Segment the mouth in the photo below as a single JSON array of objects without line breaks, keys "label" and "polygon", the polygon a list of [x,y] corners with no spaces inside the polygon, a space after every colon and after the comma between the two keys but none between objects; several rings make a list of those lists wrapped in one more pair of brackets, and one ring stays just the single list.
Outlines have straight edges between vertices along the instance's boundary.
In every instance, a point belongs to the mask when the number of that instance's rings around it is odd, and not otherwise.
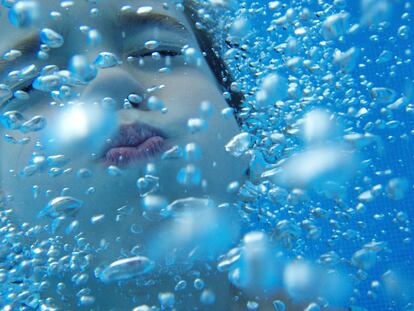
[{"label": "mouth", "polygon": [[148,160],[155,157],[168,149],[166,141],[168,136],[162,131],[147,124],[139,122],[130,124],[126,124],[121,126],[105,148],[102,154],[101,158],[106,165],[115,165],[119,167],[124,167],[132,163],[142,161]]}]

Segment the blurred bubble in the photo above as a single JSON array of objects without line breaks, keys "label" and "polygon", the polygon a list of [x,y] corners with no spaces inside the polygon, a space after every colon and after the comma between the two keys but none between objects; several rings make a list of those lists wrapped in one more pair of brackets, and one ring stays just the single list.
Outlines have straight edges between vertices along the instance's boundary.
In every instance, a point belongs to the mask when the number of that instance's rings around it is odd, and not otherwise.
[{"label": "blurred bubble", "polygon": [[17,1],[10,10],[8,15],[10,23],[16,27],[27,28],[31,26],[38,21],[39,15],[39,9],[38,5],[36,1]]}]

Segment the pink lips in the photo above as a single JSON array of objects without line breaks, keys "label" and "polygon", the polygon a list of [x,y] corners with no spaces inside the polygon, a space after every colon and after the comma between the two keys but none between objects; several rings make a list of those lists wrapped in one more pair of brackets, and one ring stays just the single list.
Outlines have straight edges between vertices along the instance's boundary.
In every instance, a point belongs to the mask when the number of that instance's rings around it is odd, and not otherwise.
[{"label": "pink lips", "polygon": [[167,136],[160,130],[143,123],[137,122],[132,124],[122,125],[110,143],[104,151],[103,156],[105,163],[109,165],[125,166],[133,162],[152,158],[158,154],[167,150],[167,147],[165,141]]}]

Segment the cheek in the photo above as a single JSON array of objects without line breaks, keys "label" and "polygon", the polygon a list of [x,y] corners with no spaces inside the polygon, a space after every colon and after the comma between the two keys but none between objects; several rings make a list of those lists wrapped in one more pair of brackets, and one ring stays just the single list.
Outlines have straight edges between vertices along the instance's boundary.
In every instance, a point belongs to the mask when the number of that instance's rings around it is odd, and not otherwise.
[{"label": "cheek", "polygon": [[[209,183],[209,191],[217,192],[223,192],[228,183],[239,179],[247,166],[245,159],[235,159],[226,152],[224,146],[240,131],[235,118],[224,119],[221,115],[221,110],[228,107],[227,103],[217,87],[216,82],[203,73],[196,71],[187,70],[185,74],[180,74],[165,81],[166,86],[162,94],[164,100],[168,108],[168,112],[165,116],[170,122],[167,124],[174,133],[179,132],[177,143],[185,149],[186,144],[195,143],[201,148],[202,154],[201,158],[193,163],[201,169],[203,178]],[[189,118],[202,118],[206,121],[207,127],[203,130],[192,133],[187,126]],[[201,112],[200,104],[204,101],[210,101],[213,111],[211,115],[207,116]]]},{"label": "cheek", "polygon": [[214,79],[208,71],[191,68],[184,68],[168,76],[158,79],[159,84],[166,85],[157,95],[164,101],[165,105],[168,109],[168,113],[161,117],[170,120],[175,126],[179,123],[182,128],[186,130],[188,118],[204,118],[201,109],[201,104],[204,100],[210,102],[214,112],[213,117],[220,116],[221,110],[228,106]]}]

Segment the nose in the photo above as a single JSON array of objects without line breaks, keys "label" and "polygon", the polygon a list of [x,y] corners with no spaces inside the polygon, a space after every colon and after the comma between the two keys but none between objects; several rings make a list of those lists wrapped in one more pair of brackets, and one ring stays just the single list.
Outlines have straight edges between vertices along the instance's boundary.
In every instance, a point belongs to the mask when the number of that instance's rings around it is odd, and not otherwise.
[{"label": "nose", "polygon": [[131,105],[137,109],[146,110],[144,103],[145,98],[147,97],[145,88],[129,73],[121,68],[108,68],[100,70],[96,78],[91,82],[89,84],[82,93],[81,98],[82,102],[101,102],[103,98],[110,97],[115,101],[117,110],[118,109],[122,108],[124,103],[125,99],[129,98]]}]

